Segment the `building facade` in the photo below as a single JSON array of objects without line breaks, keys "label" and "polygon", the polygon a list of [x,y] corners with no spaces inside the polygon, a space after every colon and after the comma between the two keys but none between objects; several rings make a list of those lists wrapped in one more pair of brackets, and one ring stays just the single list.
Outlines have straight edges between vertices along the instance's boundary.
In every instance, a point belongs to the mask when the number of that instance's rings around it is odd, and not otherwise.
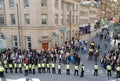
[{"label": "building facade", "polygon": [[[4,35],[7,42],[7,46],[10,48],[17,48],[26,49],[31,48],[40,50],[41,49],[47,49],[55,46],[55,44],[59,45],[59,46],[64,44],[64,42],[70,40],[74,37],[76,38],[78,37],[79,27],[81,24],[92,23],[88,21],[93,21],[92,17],[96,15],[95,13],[91,12],[92,13],[91,17],[87,17],[89,16],[87,12],[85,16],[83,16],[81,11],[84,10],[88,11],[89,9],[87,10],[83,8],[80,7],[80,0],[0,0],[0,33]],[[81,23],[82,21],[82,17],[86,19],[85,22]],[[95,10],[96,12],[96,9],[92,9]],[[87,19],[90,18],[91,20]]]}]

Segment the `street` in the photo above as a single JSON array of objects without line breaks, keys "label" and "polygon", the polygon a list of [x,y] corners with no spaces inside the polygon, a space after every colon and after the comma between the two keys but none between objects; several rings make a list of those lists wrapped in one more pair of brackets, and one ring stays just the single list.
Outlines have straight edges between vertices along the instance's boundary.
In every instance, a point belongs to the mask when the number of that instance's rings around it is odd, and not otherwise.
[{"label": "street", "polygon": [[[62,64],[62,73],[61,75],[48,73],[44,73],[38,74],[36,69],[36,74],[29,74],[28,76],[24,76],[24,73],[20,74],[21,73],[14,74],[16,73],[9,73],[9,71],[6,75],[5,73],[5,78],[2,78],[2,81],[10,81],[10,79],[16,80],[22,78],[36,78],[40,80],[41,81],[62,81],[60,80],[65,81],[106,81],[107,77],[106,72],[106,70],[101,67],[100,60],[105,53],[105,49],[104,42],[102,39],[101,42],[99,38],[95,36],[96,37],[92,38],[93,41],[98,42],[100,43],[100,47],[101,47],[100,51],[100,55],[97,62],[99,66],[98,76],[94,76],[94,72],[93,68],[95,63],[96,63],[93,58],[90,60],[88,60],[88,56],[87,52],[86,54],[81,54],[79,50],[78,54],[80,54],[81,60],[81,64],[84,64],[85,66],[85,73],[84,77],[80,77],[80,69],[79,72],[79,76],[74,76],[74,66],[75,65],[71,64],[71,69],[70,73],[71,73],[70,75],[66,75],[66,71],[65,66],[66,65]],[[115,73],[112,73],[112,77],[109,78],[113,79],[115,78]],[[111,45],[110,47],[110,41],[107,47],[107,50],[110,49]],[[106,32],[105,30],[103,34],[107,33]],[[87,47],[88,50],[89,46],[89,44]],[[56,70],[57,72],[57,69]]]}]

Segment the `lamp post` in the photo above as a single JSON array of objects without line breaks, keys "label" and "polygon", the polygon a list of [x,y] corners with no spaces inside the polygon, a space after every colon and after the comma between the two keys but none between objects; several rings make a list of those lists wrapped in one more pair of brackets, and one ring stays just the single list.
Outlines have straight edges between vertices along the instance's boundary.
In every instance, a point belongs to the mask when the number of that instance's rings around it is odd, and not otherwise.
[{"label": "lamp post", "polygon": [[18,4],[16,4],[17,14],[18,27],[18,37],[19,41],[18,39],[19,43],[19,48],[21,48],[21,41],[20,32],[19,19],[19,13],[18,8]]}]

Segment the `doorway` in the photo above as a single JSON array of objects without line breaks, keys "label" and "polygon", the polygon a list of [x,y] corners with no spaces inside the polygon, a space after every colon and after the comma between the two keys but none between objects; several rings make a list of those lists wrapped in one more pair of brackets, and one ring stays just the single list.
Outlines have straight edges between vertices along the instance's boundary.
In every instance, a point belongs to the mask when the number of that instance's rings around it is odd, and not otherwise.
[{"label": "doorway", "polygon": [[42,43],[42,49],[48,49],[48,43]]}]

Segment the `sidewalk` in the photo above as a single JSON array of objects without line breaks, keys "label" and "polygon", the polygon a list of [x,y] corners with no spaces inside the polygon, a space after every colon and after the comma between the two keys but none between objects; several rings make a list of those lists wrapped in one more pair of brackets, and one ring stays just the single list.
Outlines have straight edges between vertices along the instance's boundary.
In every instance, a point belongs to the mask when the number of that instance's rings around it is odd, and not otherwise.
[{"label": "sidewalk", "polygon": [[98,30],[91,32],[90,36],[89,34],[87,34],[80,36],[80,40],[85,40],[89,41],[93,38],[95,37],[97,32],[100,33],[102,30],[102,28],[98,29]]}]

